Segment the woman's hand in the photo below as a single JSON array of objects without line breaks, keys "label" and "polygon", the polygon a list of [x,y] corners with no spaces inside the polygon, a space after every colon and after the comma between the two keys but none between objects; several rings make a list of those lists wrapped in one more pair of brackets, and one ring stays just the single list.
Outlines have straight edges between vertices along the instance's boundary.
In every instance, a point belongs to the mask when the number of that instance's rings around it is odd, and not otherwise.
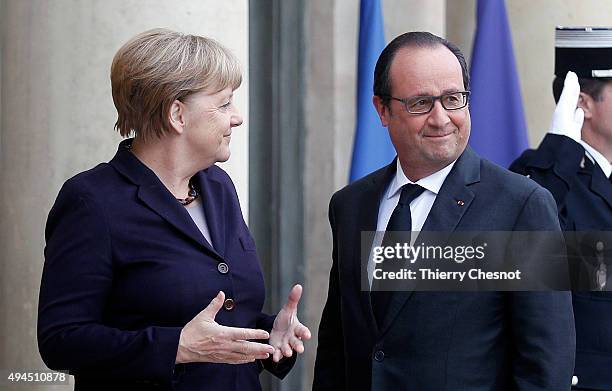
[{"label": "woman's hand", "polygon": [[273,359],[276,363],[284,357],[291,357],[293,349],[299,353],[303,353],[304,347],[302,340],[307,340],[311,338],[310,330],[299,321],[297,317],[297,308],[302,292],[302,286],[298,284],[291,289],[287,302],[279,312],[274,322],[273,328],[270,334],[269,342],[275,349],[273,355]]},{"label": "woman's hand", "polygon": [[221,308],[224,302],[225,296],[223,292],[219,292],[209,305],[191,320],[181,331],[177,354],[176,363],[197,362],[205,362],[235,364],[241,364],[252,362],[257,359],[266,359],[275,351],[271,345],[247,341],[252,340],[265,340],[271,337],[266,330],[228,327],[220,325],[215,322],[215,316]]}]

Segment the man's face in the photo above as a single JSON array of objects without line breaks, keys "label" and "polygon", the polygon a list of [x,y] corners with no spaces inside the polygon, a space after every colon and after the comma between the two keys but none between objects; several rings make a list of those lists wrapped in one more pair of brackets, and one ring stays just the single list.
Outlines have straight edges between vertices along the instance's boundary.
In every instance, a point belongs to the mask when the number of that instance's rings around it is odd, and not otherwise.
[{"label": "man's face", "polygon": [[[429,175],[445,167],[459,157],[466,147],[470,131],[470,115],[467,107],[449,112],[443,108],[439,100],[436,100],[431,111],[425,114],[410,114],[405,109],[403,103],[392,99],[387,107],[383,106],[381,100],[374,96],[374,103],[381,118],[383,125],[387,127],[391,138],[407,176],[413,181]],[[461,66],[452,52],[442,45],[434,48],[402,48],[396,54],[390,67],[391,95],[397,98],[407,98],[415,96],[437,96],[451,92],[464,91]]]},{"label": "man's face", "polygon": [[[600,99],[592,102],[591,111],[591,130],[593,134],[589,136],[595,144],[593,146],[602,153],[612,149],[612,82],[607,82],[603,89],[602,88]],[[585,112],[585,117],[587,116]]]}]

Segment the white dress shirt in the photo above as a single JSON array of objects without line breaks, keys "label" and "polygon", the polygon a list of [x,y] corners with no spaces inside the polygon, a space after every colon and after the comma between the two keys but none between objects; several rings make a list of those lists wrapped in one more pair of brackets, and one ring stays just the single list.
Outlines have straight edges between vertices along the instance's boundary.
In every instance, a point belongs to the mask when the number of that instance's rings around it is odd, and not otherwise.
[{"label": "white dress shirt", "polygon": [[[412,231],[415,232],[421,230],[438,194],[444,182],[454,165],[456,161],[436,172],[415,182],[413,182],[405,176],[398,157],[396,174],[386,190],[380,202],[376,231],[377,231],[374,241],[373,246],[380,246],[387,226],[391,216],[399,201],[402,186],[408,184],[418,184],[426,190],[410,203],[410,207],[412,222]],[[374,269],[374,263],[370,254],[367,267],[368,279],[371,288]],[[411,237],[411,246],[416,238],[417,234]]]}]

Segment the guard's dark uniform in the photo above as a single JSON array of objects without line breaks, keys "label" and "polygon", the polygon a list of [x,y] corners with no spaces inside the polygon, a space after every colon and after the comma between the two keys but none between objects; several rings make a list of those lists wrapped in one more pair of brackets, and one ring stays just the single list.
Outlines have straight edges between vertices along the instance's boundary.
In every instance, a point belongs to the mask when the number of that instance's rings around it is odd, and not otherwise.
[{"label": "guard's dark uniform", "polygon": [[[527,150],[511,165],[510,170],[527,175],[552,193],[557,203],[560,223],[564,231],[608,231],[589,244],[591,255],[582,260],[582,270],[574,270],[573,276],[581,287],[585,287],[585,281],[593,283],[595,263],[598,257],[604,257],[609,263],[610,257],[610,236],[612,232],[612,184],[598,165],[592,162],[581,145],[566,136],[547,134],[537,150]],[[607,264],[608,276],[606,292],[592,292],[586,291],[574,292],[573,299],[576,324],[577,348],[575,374],[579,380],[579,387],[597,390],[612,390],[612,281],[609,277],[612,273],[612,265]],[[603,242],[597,249],[597,241]],[[588,271],[588,264],[593,267]]]}]

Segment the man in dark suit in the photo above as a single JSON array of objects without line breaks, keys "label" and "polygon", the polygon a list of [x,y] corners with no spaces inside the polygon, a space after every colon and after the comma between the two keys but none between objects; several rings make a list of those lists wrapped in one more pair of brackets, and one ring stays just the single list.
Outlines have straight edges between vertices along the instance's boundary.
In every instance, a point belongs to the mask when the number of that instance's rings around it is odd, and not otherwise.
[{"label": "man in dark suit", "polygon": [[574,360],[574,331],[570,296],[568,292],[427,292],[415,290],[387,293],[361,290],[362,270],[371,270],[370,260],[366,269],[360,262],[361,231],[559,231],[554,202],[550,193],[535,183],[480,158],[467,146],[470,129],[470,118],[467,106],[469,78],[464,57],[454,45],[432,34],[419,32],[403,34],[392,41],[382,53],[376,64],[373,101],[383,124],[387,127],[398,156],[391,164],[340,190],[331,198],[329,214],[333,237],[333,248],[328,297],[321,320],[313,390],[454,390],[569,390]]},{"label": "man in dark suit", "polygon": [[527,150],[511,165],[510,170],[527,175],[552,193],[557,203],[558,214],[562,229],[566,231],[589,231],[578,235],[583,246],[570,246],[570,250],[581,248],[575,259],[572,275],[575,289],[573,300],[576,323],[576,390],[612,390],[612,282],[610,278],[610,255],[610,235],[612,231],[612,184],[611,180],[612,138],[612,28],[586,28],[556,28],[555,78],[553,82],[553,92],[557,105],[551,127],[537,150]]}]

